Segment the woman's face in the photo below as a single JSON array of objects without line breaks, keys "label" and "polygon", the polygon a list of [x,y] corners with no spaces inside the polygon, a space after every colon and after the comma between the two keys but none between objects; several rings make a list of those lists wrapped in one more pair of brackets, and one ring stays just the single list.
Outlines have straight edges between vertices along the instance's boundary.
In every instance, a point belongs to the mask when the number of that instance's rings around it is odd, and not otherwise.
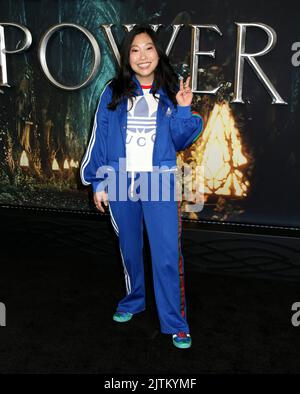
[{"label": "woman's face", "polygon": [[158,54],[151,38],[147,33],[140,33],[135,36],[132,42],[130,50],[129,62],[132,69],[135,73],[137,78],[141,84],[152,84],[154,77],[154,71],[156,68],[159,61]]}]

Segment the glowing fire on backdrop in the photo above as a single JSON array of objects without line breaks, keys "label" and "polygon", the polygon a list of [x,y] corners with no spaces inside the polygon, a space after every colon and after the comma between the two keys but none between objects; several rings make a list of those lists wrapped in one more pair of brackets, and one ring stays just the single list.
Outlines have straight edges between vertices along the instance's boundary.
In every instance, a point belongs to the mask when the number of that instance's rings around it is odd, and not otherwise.
[{"label": "glowing fire on backdrop", "polygon": [[240,169],[248,162],[242,151],[242,145],[239,131],[235,126],[228,103],[224,103],[220,104],[216,104],[208,120],[207,125],[203,133],[201,142],[199,146],[200,154],[198,158],[200,165],[204,166],[205,170],[204,179],[205,177],[204,189],[205,193],[212,194],[243,197],[247,196],[247,192],[249,183]]},{"label": "glowing fire on backdrop", "polygon": [[[190,152],[191,158],[194,166],[204,166],[204,179],[199,180],[204,184],[204,199],[206,200],[211,195],[234,197],[242,198],[246,197],[250,185],[244,173],[245,166],[248,164],[248,160],[244,153],[240,133],[235,124],[228,102],[224,102],[220,103],[216,103],[208,118],[207,124],[199,139]],[[184,165],[181,154],[179,157],[179,164]]]},{"label": "glowing fire on backdrop", "polygon": [[[24,168],[25,167],[29,167],[29,161],[28,156],[24,148],[20,157],[20,162],[19,160],[20,167]],[[78,168],[79,166],[79,162],[72,159],[71,158],[70,163],[66,158],[64,161],[63,168],[64,170],[68,170],[71,168]],[[52,162],[52,170],[55,171],[60,171],[60,168],[58,164],[58,162],[55,157]]]},{"label": "glowing fire on backdrop", "polygon": [[[75,162],[72,158],[70,161],[66,158],[64,161],[63,165],[63,169],[65,170],[69,170],[72,168],[78,168],[79,166],[79,162],[77,161]],[[60,168],[58,162],[56,158],[54,158],[52,162],[52,170],[55,171],[60,171]]]},{"label": "glowing fire on backdrop", "polygon": [[[37,153],[31,147],[31,140],[35,137],[31,137],[32,129],[34,124],[31,120],[26,120],[23,128],[22,129],[22,134],[20,140],[20,142],[23,148],[21,155],[20,154],[19,164],[25,175],[40,173],[41,159]],[[68,173],[71,177],[71,170],[79,168],[79,161],[72,158],[66,157],[60,167],[58,160],[57,160],[56,156],[56,152],[52,152],[55,154],[50,158],[51,164],[51,168],[55,176],[60,174],[64,174]],[[66,133],[70,138],[70,129],[69,124],[66,128]],[[52,123],[50,120],[47,124],[47,127],[50,127]],[[49,137],[47,142],[49,146]],[[48,136],[51,134],[48,132]]]},{"label": "glowing fire on backdrop", "polygon": [[55,171],[59,171],[60,169],[57,161],[55,157],[52,162],[52,170]]},{"label": "glowing fire on backdrop", "polygon": [[23,167],[27,167],[29,166],[29,162],[28,157],[25,150],[23,150],[20,158],[20,166]]}]

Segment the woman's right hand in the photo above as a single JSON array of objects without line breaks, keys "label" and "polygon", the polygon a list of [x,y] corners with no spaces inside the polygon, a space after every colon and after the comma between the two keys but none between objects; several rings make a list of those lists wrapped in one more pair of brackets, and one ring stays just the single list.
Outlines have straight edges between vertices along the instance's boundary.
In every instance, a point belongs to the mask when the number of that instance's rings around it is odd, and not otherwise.
[{"label": "woman's right hand", "polygon": [[97,209],[104,213],[105,212],[104,207],[102,204],[104,203],[107,208],[108,204],[108,195],[105,191],[101,191],[99,192],[94,192],[94,197],[93,195],[95,205]]}]

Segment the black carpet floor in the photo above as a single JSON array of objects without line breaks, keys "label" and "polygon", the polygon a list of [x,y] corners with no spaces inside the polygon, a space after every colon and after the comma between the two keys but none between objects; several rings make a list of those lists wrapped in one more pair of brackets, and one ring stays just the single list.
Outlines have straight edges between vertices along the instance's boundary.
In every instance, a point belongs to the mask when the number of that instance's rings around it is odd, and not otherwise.
[{"label": "black carpet floor", "polygon": [[[145,256],[145,269],[147,288],[147,309],[125,324],[114,323],[112,315],[118,302],[125,294],[125,286],[121,263],[118,256],[113,233],[108,230],[109,237],[101,236],[110,223],[96,224],[90,237],[82,231],[82,237],[88,239],[85,247],[76,244],[70,220],[60,219],[64,225],[58,240],[51,221],[43,220],[42,232],[34,226],[34,214],[29,218],[21,220],[19,216],[1,216],[2,235],[0,273],[0,301],[6,304],[6,327],[0,327],[0,373],[126,373],[130,374],[149,373],[155,374],[168,373],[176,374],[191,373],[298,373],[300,369],[300,327],[293,327],[291,323],[291,305],[300,299],[300,283],[276,280],[215,275],[198,272],[192,269],[187,259],[185,263],[186,289],[188,316],[193,342],[191,349],[180,350],[173,347],[170,335],[160,333],[152,285],[151,263],[146,249]],[[81,233],[80,220],[76,219],[76,227],[79,238]],[[183,235],[183,252],[185,244]]]}]

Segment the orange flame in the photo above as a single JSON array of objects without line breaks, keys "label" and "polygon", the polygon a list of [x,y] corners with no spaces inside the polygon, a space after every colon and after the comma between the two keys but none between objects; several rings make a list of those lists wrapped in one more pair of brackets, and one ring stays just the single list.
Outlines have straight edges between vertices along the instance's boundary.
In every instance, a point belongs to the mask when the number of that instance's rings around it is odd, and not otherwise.
[{"label": "orange flame", "polygon": [[20,158],[20,166],[23,167],[27,167],[29,166],[29,162],[28,157],[25,150],[23,150]]},{"label": "orange flame", "polygon": [[57,171],[60,170],[58,163],[55,157],[52,162],[52,169],[53,171]]},{"label": "orange flame", "polygon": [[199,146],[200,156],[200,165],[204,166],[204,192],[208,194],[226,195],[227,196],[233,195],[243,197],[247,196],[247,192],[249,184],[240,168],[246,165],[248,161],[242,151],[242,145],[239,131],[236,126],[228,104],[225,102],[220,104],[215,104],[213,110],[210,115]]}]

